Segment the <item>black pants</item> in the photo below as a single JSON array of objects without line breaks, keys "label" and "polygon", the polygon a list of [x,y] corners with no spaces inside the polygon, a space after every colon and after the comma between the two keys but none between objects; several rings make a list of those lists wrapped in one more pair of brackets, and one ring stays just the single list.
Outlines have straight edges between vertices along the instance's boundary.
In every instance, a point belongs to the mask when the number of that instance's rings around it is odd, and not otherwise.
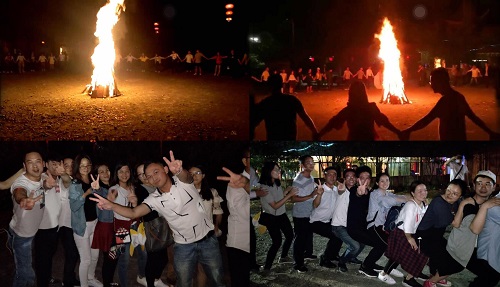
[{"label": "black pants", "polygon": [[[474,263],[474,267],[471,271],[478,276],[469,284],[469,287],[490,287],[499,286],[497,285],[500,281],[500,273],[491,267],[486,260],[480,259],[476,259]],[[469,265],[467,267],[469,270]]]},{"label": "black pants", "polygon": [[[102,272],[103,286],[106,287],[110,287],[113,282],[114,275],[118,261],[118,257],[114,258],[116,259],[111,259],[109,255],[109,252],[104,252],[103,255]],[[128,256],[128,253],[124,255]]]},{"label": "black pants", "polygon": [[254,227],[252,223],[252,219],[250,219],[250,256],[249,258],[250,262],[250,266],[251,268],[255,268],[257,266],[256,255],[256,235]]},{"label": "black pants", "polygon": [[250,275],[250,253],[244,251],[236,248],[228,247],[227,252],[229,267],[231,282],[231,286],[250,286],[250,281],[249,279]]},{"label": "black pants", "polygon": [[323,222],[317,221],[310,224],[311,225],[312,232],[327,238],[329,239],[326,246],[325,250],[323,254],[324,258],[328,260],[333,260],[338,254],[341,248],[343,242],[336,236],[334,234],[332,230],[332,224]]},{"label": "black pants", "polygon": [[57,248],[58,239],[58,235],[57,231],[58,227],[48,229],[39,229],[36,234],[34,239],[35,257],[35,269],[37,280],[37,286],[44,287],[48,286],[49,282],[52,272],[52,259],[55,252]]},{"label": "black pants", "polygon": [[373,242],[372,241],[373,246],[372,250],[369,252],[368,256],[364,259],[363,265],[368,268],[373,268],[376,262],[382,257],[385,252],[387,248],[388,234],[384,231],[383,231],[381,226],[379,227],[372,226],[368,229],[368,233]]},{"label": "black pants", "polygon": [[313,247],[312,244],[313,234],[311,226],[309,217],[305,218],[301,218],[293,217],[294,226],[295,234],[295,238],[293,243],[293,247],[294,267],[300,267],[304,265],[304,258],[305,254],[311,255]]},{"label": "black pants", "polygon": [[151,252],[147,252],[146,270],[145,273],[147,284],[148,287],[154,287],[155,278],[156,279],[160,278],[169,260],[168,255],[167,249],[160,249],[162,250]]},{"label": "black pants", "polygon": [[267,253],[266,261],[264,269],[270,269],[282,242],[282,232],[285,237],[285,240],[282,248],[281,257],[287,256],[293,240],[293,230],[290,222],[286,214],[287,213],[277,216],[273,216],[272,222],[267,227],[269,234],[272,240],[272,244]]},{"label": "black pants", "polygon": [[64,286],[72,286],[77,281],[75,271],[76,266],[79,260],[79,254],[75,242],[72,228],[62,226],[59,229],[58,234],[62,244],[64,251],[64,261],[65,259],[64,267],[64,271],[63,280]]},{"label": "black pants", "polygon": [[428,263],[430,274],[436,274],[437,270],[437,263],[440,257],[444,256],[444,252],[446,251],[447,240],[443,236],[445,228],[441,229],[432,228],[425,230],[416,230],[415,239],[420,237],[423,239],[420,242],[420,251],[430,258]]}]

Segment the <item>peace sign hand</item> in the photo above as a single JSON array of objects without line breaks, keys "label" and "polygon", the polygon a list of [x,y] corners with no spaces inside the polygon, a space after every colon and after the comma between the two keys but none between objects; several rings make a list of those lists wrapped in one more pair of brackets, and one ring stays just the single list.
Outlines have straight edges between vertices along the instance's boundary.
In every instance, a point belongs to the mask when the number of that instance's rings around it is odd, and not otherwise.
[{"label": "peace sign hand", "polygon": [[23,209],[28,210],[32,210],[36,202],[42,199],[44,195],[42,194],[34,198],[35,191],[31,191],[29,197],[25,198],[23,198],[20,202],[20,207]]},{"label": "peace sign hand", "polygon": [[46,171],[48,172],[46,172],[48,176],[45,180],[44,188],[45,187],[47,189],[51,189],[57,185],[56,179],[53,177],[49,170]]},{"label": "peace sign hand", "polygon": [[316,191],[317,196],[318,195],[322,195],[324,193],[324,189],[321,182],[321,179],[319,179],[318,182],[318,187]]},{"label": "peace sign hand", "polygon": [[174,156],[173,151],[170,151],[170,160],[165,157],[163,157],[163,159],[167,165],[169,169],[174,175],[178,175],[183,170],[182,165],[182,161],[180,160],[176,160]]},{"label": "peace sign hand", "polygon": [[361,179],[358,178],[358,183],[357,194],[360,196],[365,195],[367,194],[367,190],[368,180],[366,180],[364,184],[361,183]]},{"label": "peace sign hand", "polygon": [[227,168],[223,167],[222,169],[230,176],[217,176],[217,180],[229,181],[228,185],[233,188],[244,188],[249,184],[249,180],[245,177],[239,174],[237,174],[233,172]]},{"label": "peace sign hand", "polygon": [[91,188],[95,190],[99,190],[100,186],[99,181],[99,175],[97,175],[97,179],[96,177],[95,179],[91,173],[91,177],[92,181],[91,184]]}]

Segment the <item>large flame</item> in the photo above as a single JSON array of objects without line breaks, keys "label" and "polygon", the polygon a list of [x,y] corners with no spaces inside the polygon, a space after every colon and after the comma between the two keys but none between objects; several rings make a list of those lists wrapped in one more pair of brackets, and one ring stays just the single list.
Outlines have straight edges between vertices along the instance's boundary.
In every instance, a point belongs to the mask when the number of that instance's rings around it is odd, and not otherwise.
[{"label": "large flame", "polygon": [[400,67],[400,58],[401,54],[397,46],[397,41],[391,24],[389,20],[385,17],[380,34],[376,34],[375,37],[379,39],[380,43],[379,57],[384,61],[383,81],[382,86],[383,84],[384,93],[383,102],[390,102],[390,96],[398,96],[400,103],[408,102],[404,92],[404,86],[403,79]]},{"label": "large flame", "polygon": [[114,25],[118,22],[120,13],[125,9],[124,0],[109,0],[106,5],[101,8],[97,14],[96,31],[94,34],[98,39],[98,45],[94,48],[94,53],[91,57],[94,68],[92,78],[92,87],[95,91],[97,86],[109,87],[109,95],[112,96],[115,88],[114,75],[115,51],[114,42],[112,32]]}]

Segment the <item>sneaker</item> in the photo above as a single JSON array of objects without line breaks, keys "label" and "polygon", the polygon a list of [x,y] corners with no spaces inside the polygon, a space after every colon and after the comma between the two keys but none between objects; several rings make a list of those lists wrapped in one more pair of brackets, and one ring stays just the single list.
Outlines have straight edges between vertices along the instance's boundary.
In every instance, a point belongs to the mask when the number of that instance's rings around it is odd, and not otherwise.
[{"label": "sneaker", "polygon": [[294,261],[290,258],[291,257],[286,256],[285,257],[281,257],[278,259],[278,263],[290,263]]},{"label": "sneaker", "polygon": [[304,273],[308,271],[308,268],[303,265],[302,266],[296,267],[293,268],[299,273]]},{"label": "sneaker", "polygon": [[[451,282],[446,280],[447,279],[443,279],[434,284],[440,285],[438,286],[448,287],[452,286],[452,283]],[[431,283],[433,283],[432,281]]]},{"label": "sneaker", "polygon": [[374,264],[374,266],[373,270],[377,271],[375,272],[380,272],[384,270],[384,267],[380,265],[376,264]]},{"label": "sneaker", "polygon": [[94,278],[95,279],[88,279],[88,285],[94,287],[103,287],[103,284],[101,282]]},{"label": "sneaker", "polygon": [[378,276],[378,273],[376,272],[372,269],[367,268],[362,265],[361,265],[358,271],[360,273],[368,277],[373,278]]},{"label": "sneaker", "polygon": [[393,276],[401,278],[404,277],[404,274],[400,271],[396,269],[393,269],[390,273],[390,275],[394,275]]},{"label": "sneaker", "polygon": [[428,280],[426,280],[423,285],[423,287],[435,287],[437,286],[436,283],[432,282]]},{"label": "sneaker", "polygon": [[415,278],[412,277],[412,278],[408,280],[405,277],[403,280],[402,285],[408,287],[422,287],[422,285],[418,283],[415,279]]},{"label": "sneaker", "polygon": [[311,254],[312,255],[306,255],[304,256],[304,260],[315,260],[319,258],[315,255]]},{"label": "sneaker", "polygon": [[378,279],[385,283],[391,285],[393,285],[397,282],[388,274],[382,275],[383,272],[380,272],[378,275]]},{"label": "sneaker", "polygon": [[320,257],[319,264],[320,266],[328,268],[333,268],[337,267],[334,263],[327,259],[326,260],[322,254]]},{"label": "sneaker", "polygon": [[348,263],[355,264],[362,264],[362,261],[356,258],[352,258]]},{"label": "sneaker", "polygon": [[343,262],[338,262],[338,268],[340,272],[347,272],[348,270],[348,269],[345,263]]},{"label": "sneaker", "polygon": [[423,273],[420,273],[416,278],[416,279],[421,281],[425,281],[431,278],[430,277],[430,276],[427,275]]},{"label": "sneaker", "polygon": [[167,285],[160,279],[156,279],[154,283],[154,286],[157,287],[168,287],[168,285]]},{"label": "sneaker", "polygon": [[142,277],[138,275],[136,279],[137,283],[138,283],[143,286],[147,286],[147,282],[145,277]]}]

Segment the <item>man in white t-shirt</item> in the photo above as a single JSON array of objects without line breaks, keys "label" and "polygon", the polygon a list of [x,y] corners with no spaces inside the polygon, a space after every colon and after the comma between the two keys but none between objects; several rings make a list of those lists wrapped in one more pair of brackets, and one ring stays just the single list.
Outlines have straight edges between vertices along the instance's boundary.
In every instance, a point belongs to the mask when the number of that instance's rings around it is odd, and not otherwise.
[{"label": "man in white t-shirt", "polygon": [[[251,263],[250,231],[253,227],[250,220],[250,194],[249,173],[244,171],[241,175],[236,174],[225,168],[222,169],[231,176],[227,177],[218,177],[219,180],[224,180],[229,181],[226,194],[227,206],[229,211],[228,222],[228,231],[226,244],[231,281],[232,286],[249,286],[249,282]],[[243,162],[246,166],[250,166],[249,149],[244,154]]]},{"label": "man in white t-shirt", "polygon": [[13,251],[15,267],[15,273],[12,286],[35,286],[35,273],[32,267],[32,242],[42,220],[45,207],[42,175],[44,163],[41,155],[37,152],[28,152],[25,156],[23,165],[26,172],[14,181],[11,187],[12,198],[13,202],[13,217],[9,224],[8,237],[8,247]]},{"label": "man in white t-shirt", "polygon": [[[156,191],[148,196],[142,203],[134,208],[130,208],[113,203],[98,195],[93,200],[97,202],[99,208],[113,211],[128,218],[139,218],[152,211],[156,211],[166,218],[172,231],[175,243],[174,248],[174,267],[177,274],[177,287],[191,287],[193,274],[198,262],[202,265],[210,282],[215,282],[217,286],[225,286],[223,282],[223,266],[217,238],[214,233],[214,226],[206,214],[203,205],[202,200],[193,184],[192,178],[188,171],[182,168],[182,160],[176,160],[171,150],[170,153],[170,160],[164,157],[167,167],[158,162],[146,163],[144,167],[145,175],[149,183],[156,187]],[[169,170],[173,175],[169,175]]]},{"label": "man in white t-shirt", "polygon": [[337,171],[332,167],[328,167],[324,171],[326,182],[318,187],[317,194],[313,201],[313,208],[310,218],[311,228],[313,232],[329,239],[323,254],[320,257],[319,263],[321,267],[334,268],[337,266],[331,261],[338,257],[338,251],[340,250],[342,243],[339,238],[338,239],[332,231],[331,221],[336,201],[336,194],[338,194],[338,188],[334,185],[336,181]]},{"label": "man in white t-shirt", "polygon": [[45,206],[43,216],[38,230],[34,238],[35,266],[37,281],[37,286],[44,287],[48,286],[51,278],[52,270],[52,260],[53,256],[56,251],[58,242],[59,217],[61,212],[61,189],[68,189],[71,183],[71,179],[65,172],[63,164],[63,157],[55,153],[49,153],[45,164],[47,171],[42,174],[42,179],[52,182],[54,186],[52,188],[45,190]]}]

